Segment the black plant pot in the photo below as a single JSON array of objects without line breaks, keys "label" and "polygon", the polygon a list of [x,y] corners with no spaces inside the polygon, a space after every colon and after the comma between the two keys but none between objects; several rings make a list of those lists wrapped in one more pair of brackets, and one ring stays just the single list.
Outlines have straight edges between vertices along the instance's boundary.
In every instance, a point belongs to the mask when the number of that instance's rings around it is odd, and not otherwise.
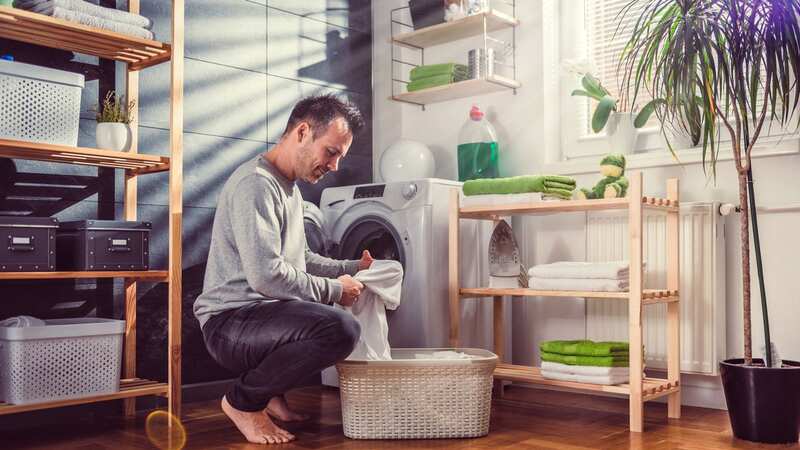
[{"label": "black plant pot", "polygon": [[797,442],[800,434],[800,362],[784,360],[782,368],[765,368],[761,359],[753,359],[753,363],[758,365],[744,366],[744,359],[731,359],[720,362],[720,371],[733,433],[737,438],[764,443],[786,443]]}]

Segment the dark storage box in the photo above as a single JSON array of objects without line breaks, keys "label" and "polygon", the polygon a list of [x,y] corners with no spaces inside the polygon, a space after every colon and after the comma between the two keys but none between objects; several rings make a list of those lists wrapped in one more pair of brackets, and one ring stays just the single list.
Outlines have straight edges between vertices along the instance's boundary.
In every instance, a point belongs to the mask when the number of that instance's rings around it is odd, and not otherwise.
[{"label": "dark storage box", "polygon": [[59,225],[57,236],[58,259],[57,263],[59,270],[113,271],[118,270],[149,270],[149,236],[152,225],[148,222],[115,221],[107,220],[84,220],[82,221],[64,222]]},{"label": "dark storage box", "polygon": [[54,271],[56,262],[56,251],[55,238],[58,222],[56,218],[40,217],[32,217],[0,216],[0,229],[3,245],[0,249],[0,272],[9,272]]},{"label": "dark storage box", "polygon": [[409,7],[413,26],[415,30],[439,24],[445,22],[444,13],[444,4],[443,0],[409,0]]}]

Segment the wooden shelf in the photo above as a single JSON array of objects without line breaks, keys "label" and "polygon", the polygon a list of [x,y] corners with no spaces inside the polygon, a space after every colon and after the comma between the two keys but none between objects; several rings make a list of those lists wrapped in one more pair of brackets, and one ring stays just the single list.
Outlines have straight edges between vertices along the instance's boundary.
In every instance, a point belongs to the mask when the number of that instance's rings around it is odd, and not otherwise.
[{"label": "wooden shelf", "polygon": [[129,70],[139,70],[169,60],[171,56],[171,48],[169,44],[108,31],[14,8],[0,8],[0,36],[13,40],[96,56],[128,63]]},{"label": "wooden shelf", "polygon": [[[546,379],[542,376],[539,368],[535,367],[505,364],[498,364],[493,376],[498,379],[559,387],[583,391],[589,393],[599,393],[625,395],[630,395],[630,384],[608,385],[603,385],[555,380]],[[665,379],[649,378],[644,378],[642,392],[644,401],[653,399],[679,391],[679,382],[671,382]]]},{"label": "wooden shelf", "polygon": [[74,147],[14,140],[0,139],[0,157],[34,160],[126,169],[139,174],[167,171],[170,166],[170,159],[167,157],[82,147]]},{"label": "wooden shelf", "polygon": [[[585,291],[547,291],[522,288],[462,288],[459,295],[464,298],[471,297],[512,296],[563,297],[601,298],[612,299],[627,299],[631,296],[629,292],[607,292]],[[678,292],[674,290],[644,290],[642,294],[643,304],[662,303],[666,303],[678,300]]]},{"label": "wooden shelf", "polygon": [[484,79],[473,79],[461,81],[449,84],[411,92],[401,93],[390,98],[395,100],[420,105],[424,105],[473,96],[519,88],[522,85],[517,81],[495,75]]},{"label": "wooden shelf", "polygon": [[152,270],[148,271],[81,271],[33,272],[0,272],[0,280],[22,280],[45,279],[75,279],[98,278],[121,278],[134,279],[144,281],[166,281],[168,277],[168,271],[164,270]]},{"label": "wooden shelf", "polygon": [[[502,205],[472,206],[466,206],[459,209],[460,218],[493,220],[500,216],[519,214],[548,214],[564,212],[572,212],[606,210],[625,209],[629,208],[630,203],[627,198],[617,198],[613,199],[575,200],[551,200],[538,202]],[[678,202],[650,197],[642,197],[643,207],[665,211],[677,212],[679,207]]]},{"label": "wooden shelf", "polygon": [[424,48],[458,40],[483,33],[483,19],[486,18],[487,32],[491,32],[506,28],[516,27],[520,21],[506,14],[493,10],[470,16],[454,21],[439,24],[395,36],[392,40],[396,43],[417,48]]},{"label": "wooden shelf", "polygon": [[21,405],[16,405],[0,403],[0,415],[17,413],[36,410],[84,404],[112,400],[154,395],[165,395],[168,391],[168,384],[142,379],[123,379],[120,383],[120,388],[119,392],[107,394],[95,395],[76,399],[60,400],[31,404]]}]

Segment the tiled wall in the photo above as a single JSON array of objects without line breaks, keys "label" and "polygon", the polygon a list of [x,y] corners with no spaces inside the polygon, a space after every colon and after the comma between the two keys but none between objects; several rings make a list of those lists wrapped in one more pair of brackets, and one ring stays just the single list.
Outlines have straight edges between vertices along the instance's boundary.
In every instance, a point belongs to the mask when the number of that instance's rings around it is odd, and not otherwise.
[{"label": "tiled wall", "polygon": [[[369,0],[185,0],[185,52],[183,252],[183,367],[185,384],[229,377],[208,358],[191,306],[200,293],[218,192],[236,166],[277,142],[292,106],[303,96],[321,92],[338,92],[357,104],[371,124],[371,8]],[[55,216],[62,220],[121,217],[123,182],[121,174],[89,167],[0,159],[0,214],[12,212]],[[121,282],[70,282],[51,283],[0,283],[0,318],[23,313],[41,316],[92,315],[96,309],[122,318]],[[165,64],[143,70],[140,77],[139,150],[143,153],[168,155],[169,65]],[[139,376],[161,378],[165,376],[166,285],[140,284],[138,351]],[[153,222],[151,261],[153,268],[166,268],[168,212],[167,173],[139,177],[139,219]],[[372,181],[371,127],[356,139],[339,172],[330,174],[316,186],[301,185],[305,199],[318,202],[322,187]],[[95,58],[77,56],[86,66],[69,62],[70,54],[44,57],[41,48],[15,48],[17,60],[45,65],[59,58],[59,68],[94,73]],[[79,146],[95,147],[92,111],[100,85],[96,75],[88,77],[84,92]],[[141,0],[141,12],[154,20],[154,31],[158,40],[170,41],[171,1]],[[38,195],[16,200],[14,183],[32,180],[42,184]],[[124,72],[117,66],[116,85],[122,91]],[[0,39],[0,52],[15,46]],[[113,67],[111,77],[106,74],[104,84],[114,84]]]}]

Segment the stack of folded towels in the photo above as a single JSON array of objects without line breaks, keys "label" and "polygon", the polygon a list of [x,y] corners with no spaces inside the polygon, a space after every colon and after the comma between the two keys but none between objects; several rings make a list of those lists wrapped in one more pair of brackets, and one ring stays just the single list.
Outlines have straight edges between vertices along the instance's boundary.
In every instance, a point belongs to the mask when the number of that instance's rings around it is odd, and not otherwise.
[{"label": "stack of folded towels", "polygon": [[512,177],[487,179],[478,179],[465,181],[462,188],[465,195],[512,194],[517,194],[535,192],[541,193],[546,197],[550,197],[568,200],[572,198],[572,192],[576,186],[575,180],[571,177],[555,175],[524,175]]},{"label": "stack of folded towels", "polygon": [[468,78],[468,69],[465,65],[453,63],[438,64],[418,66],[411,70],[410,75],[410,81],[407,85],[408,92],[435,87],[465,80]]},{"label": "stack of folded towels", "polygon": [[151,20],[143,16],[112,8],[101,7],[83,0],[14,0],[14,7],[50,16],[56,18],[97,28],[146,39],[154,39]]},{"label": "stack of folded towels", "polygon": [[614,261],[610,262],[560,262],[535,266],[528,270],[530,288],[538,290],[557,290],[611,292],[627,291],[629,286],[629,266],[627,261]]},{"label": "stack of folded towels", "polygon": [[607,385],[626,383],[629,379],[629,347],[627,342],[595,342],[588,340],[579,340],[563,341],[556,340],[540,342],[541,372],[542,377],[555,380]]}]

